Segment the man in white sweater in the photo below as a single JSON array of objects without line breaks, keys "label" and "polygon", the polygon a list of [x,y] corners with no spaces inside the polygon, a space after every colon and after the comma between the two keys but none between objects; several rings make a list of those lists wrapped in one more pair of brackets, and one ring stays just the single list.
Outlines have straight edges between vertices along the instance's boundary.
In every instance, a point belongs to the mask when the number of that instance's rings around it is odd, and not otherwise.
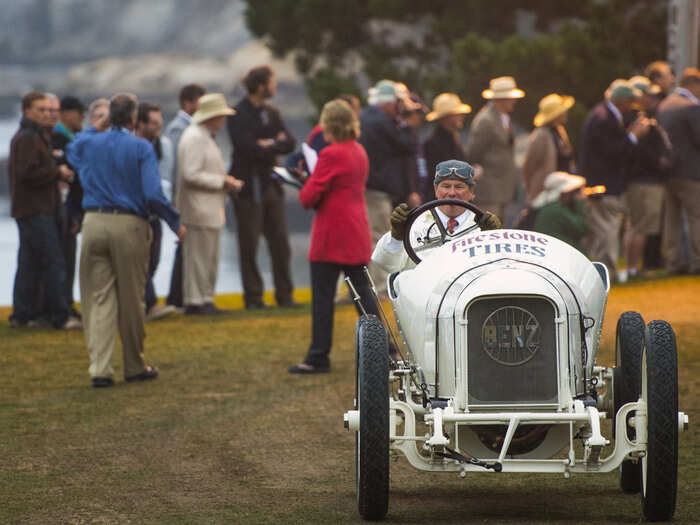
[{"label": "man in white sweater", "polygon": [[223,95],[214,93],[199,98],[199,108],[192,118],[192,123],[183,133],[178,146],[176,197],[176,206],[189,233],[183,247],[183,268],[184,284],[183,288],[185,315],[211,315],[221,313],[213,304],[214,292],[218,271],[220,236],[225,223],[225,195],[243,188],[243,182],[227,174],[221,152],[214,139],[215,135],[224,126],[226,117],[235,113],[227,104]]}]

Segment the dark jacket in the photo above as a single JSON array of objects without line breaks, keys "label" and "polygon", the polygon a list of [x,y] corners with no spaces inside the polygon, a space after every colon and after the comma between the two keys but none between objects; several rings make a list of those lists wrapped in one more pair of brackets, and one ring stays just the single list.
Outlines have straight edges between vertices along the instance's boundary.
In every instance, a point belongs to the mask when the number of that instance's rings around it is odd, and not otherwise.
[{"label": "dark jacket", "polygon": [[415,160],[417,148],[417,138],[409,128],[399,128],[393,120],[376,106],[371,105],[362,110],[360,119],[361,125],[360,143],[365,147],[369,160],[369,177],[367,183],[367,188],[384,192],[397,199],[401,198],[410,193],[410,189],[412,185],[411,176],[405,171],[407,157],[411,157]]},{"label": "dark jacket", "polygon": [[11,202],[11,217],[19,219],[44,214],[55,214],[58,200],[58,182],[60,178],[60,173],[50,151],[49,139],[43,130],[33,121],[27,118],[22,118],[19,129],[11,140],[8,171]]},{"label": "dark jacket", "polygon": [[73,221],[82,222],[83,214],[82,204],[83,192],[77,171],[67,161],[65,157],[67,145],[74,139],[67,135],[57,126],[53,131],[51,137],[53,150],[57,150],[61,152],[62,156],[56,160],[59,165],[64,163],[76,173],[73,179],[69,184],[69,191],[66,202],[66,218],[68,222],[67,226],[69,227]]},{"label": "dark jacket", "polygon": [[[306,140],[306,144],[318,153],[329,144],[324,137],[323,131],[319,123],[312,130]],[[300,161],[302,162],[302,169],[310,176],[311,174],[307,165],[304,155],[302,151],[298,151],[288,156],[285,161],[285,167],[289,170],[296,169]]]},{"label": "dark jacket", "polygon": [[635,152],[635,146],[628,136],[624,124],[620,123],[603,101],[592,109],[585,122],[581,138],[580,158],[579,167],[589,186],[600,185],[607,186],[606,195],[617,196],[624,192],[626,186],[625,167]]},{"label": "dark jacket", "polygon": [[419,143],[417,130],[409,126],[408,130],[414,137],[416,145],[416,150],[411,154],[404,157],[402,165],[403,165],[404,179],[406,183],[403,189],[403,194],[397,198],[395,196],[393,203],[395,205],[408,201],[410,194],[419,191],[419,170],[418,157],[423,155],[421,146]]},{"label": "dark jacket", "polygon": [[696,180],[700,180],[700,105],[696,105],[692,101],[678,93],[674,92],[661,102],[658,111],[658,120],[668,134],[673,147],[672,158],[671,176]]},{"label": "dark jacket", "polygon": [[[638,145],[628,167],[627,174],[628,183],[662,184],[668,176],[671,163],[672,148],[669,138],[665,130],[657,124],[649,128],[649,132],[639,139]],[[638,117],[638,111],[632,111],[624,119],[626,126]]]},{"label": "dark jacket", "polygon": [[455,141],[451,133],[437,123],[430,133],[423,144],[423,148],[426,164],[427,176],[421,194],[424,202],[435,200],[434,186],[433,182],[435,174],[436,165],[441,162],[447,160],[457,160],[466,161],[465,154],[460,144]]},{"label": "dark jacket", "polygon": [[[273,184],[281,191],[280,183],[273,177],[273,169],[275,165],[277,156],[289,153],[294,149],[295,139],[285,126],[277,109],[266,104],[257,109],[246,96],[234,107],[238,114],[228,117],[227,123],[228,129],[232,142],[233,150],[230,174],[244,181],[245,185],[238,196],[242,198],[253,198],[260,203],[262,194],[268,185]],[[279,132],[283,132],[287,135],[287,139],[282,141],[275,141],[271,146],[261,146],[256,143],[258,139],[275,139]]]}]

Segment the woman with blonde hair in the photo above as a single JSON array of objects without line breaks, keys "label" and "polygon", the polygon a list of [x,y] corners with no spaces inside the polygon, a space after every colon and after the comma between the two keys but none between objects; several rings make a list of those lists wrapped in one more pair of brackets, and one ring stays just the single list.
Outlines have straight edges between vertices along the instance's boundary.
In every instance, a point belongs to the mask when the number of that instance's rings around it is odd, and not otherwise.
[{"label": "woman with blonde hair", "polygon": [[352,280],[362,299],[362,304],[369,313],[378,314],[363,268],[369,262],[372,251],[372,243],[364,194],[369,168],[367,155],[362,145],[357,142],[360,132],[357,116],[348,103],[338,99],[327,102],[322,111],[320,123],[325,138],[330,144],[319,153],[316,167],[299,194],[299,200],[306,209],[316,209],[311,231],[311,242],[308,256],[311,268],[312,300],[312,340],[303,363],[289,367],[289,372],[302,374],[325,373],[330,371],[329,353],[331,348],[336,284],[341,271]]}]

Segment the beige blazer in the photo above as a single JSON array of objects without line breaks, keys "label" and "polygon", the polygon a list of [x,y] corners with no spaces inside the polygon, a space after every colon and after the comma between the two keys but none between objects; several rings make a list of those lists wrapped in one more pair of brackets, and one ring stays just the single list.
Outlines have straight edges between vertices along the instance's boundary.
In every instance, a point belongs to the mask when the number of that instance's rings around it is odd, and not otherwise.
[{"label": "beige blazer", "polygon": [[[522,169],[522,172],[528,203],[531,204],[535,198],[544,188],[544,183],[547,176],[551,173],[557,170],[557,159],[558,153],[556,144],[550,126],[544,125],[534,129],[529,137],[528,147]],[[574,169],[573,160],[567,170],[571,173]],[[559,132],[566,137],[566,130],[562,127]]]},{"label": "beige blazer", "polygon": [[522,171],[527,198],[528,203],[531,205],[536,196],[543,190],[545,178],[557,169],[557,151],[553,136],[548,126],[541,126],[534,129],[529,137],[528,148],[526,153]]},{"label": "beige blazer", "polygon": [[222,228],[225,223],[225,210],[226,194],[223,189],[226,172],[223,158],[220,150],[214,139],[203,125],[191,124],[182,134],[177,151],[177,178],[175,204],[181,215],[181,221],[187,225],[193,225],[210,228]]},{"label": "beige blazer", "polygon": [[475,203],[494,203],[505,204],[511,202],[515,197],[517,186],[517,172],[514,161],[514,150],[510,140],[509,134],[503,126],[499,113],[493,105],[489,103],[478,112],[472,123],[465,151],[467,162],[474,164],[480,164],[483,168],[483,175],[477,182]]}]

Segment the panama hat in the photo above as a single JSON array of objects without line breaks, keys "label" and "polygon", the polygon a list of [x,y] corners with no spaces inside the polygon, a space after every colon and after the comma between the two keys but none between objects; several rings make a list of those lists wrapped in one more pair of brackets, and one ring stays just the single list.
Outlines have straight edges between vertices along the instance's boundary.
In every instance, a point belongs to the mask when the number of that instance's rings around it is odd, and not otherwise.
[{"label": "panama hat", "polygon": [[433,111],[427,114],[426,119],[428,121],[432,121],[449,115],[464,114],[469,114],[473,109],[467,104],[462,103],[458,95],[451,93],[442,93],[435,97],[433,101]]},{"label": "panama hat", "polygon": [[534,125],[538,127],[547,124],[562,114],[574,105],[575,99],[570,96],[563,96],[553,93],[544,97],[539,103],[539,110],[534,119]]},{"label": "panama hat", "polygon": [[586,182],[585,178],[580,176],[574,175],[564,172],[557,171],[549,174],[546,178],[544,184],[544,188],[533,201],[532,207],[536,209],[543,207],[545,205],[558,200],[561,195],[568,192],[584,187]]},{"label": "panama hat", "polygon": [[650,95],[655,95],[661,93],[661,87],[655,84],[651,83],[650,79],[644,76],[639,75],[631,77],[628,82],[635,88],[639,89],[642,93]]},{"label": "panama hat", "polygon": [[210,93],[199,98],[199,106],[197,111],[193,114],[192,119],[195,124],[199,124],[214,117],[236,114],[236,111],[229,107],[223,94],[217,93]]},{"label": "panama hat", "polygon": [[423,111],[425,107],[417,94],[410,92],[406,84],[397,81],[394,86],[397,99],[400,100],[403,104],[405,111],[412,112]]},{"label": "panama hat", "polygon": [[482,93],[482,97],[486,99],[512,99],[523,98],[526,93],[522,90],[517,88],[516,83],[514,78],[510,76],[492,78],[489,83],[489,89],[484,90]]}]

